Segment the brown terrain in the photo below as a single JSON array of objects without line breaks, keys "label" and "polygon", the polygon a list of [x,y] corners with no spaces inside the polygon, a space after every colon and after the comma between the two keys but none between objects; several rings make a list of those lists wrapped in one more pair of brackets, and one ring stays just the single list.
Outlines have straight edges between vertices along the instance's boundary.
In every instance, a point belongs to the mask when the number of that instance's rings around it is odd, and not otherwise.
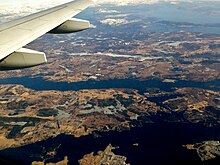
[{"label": "brown terrain", "polygon": [[[131,165],[128,163],[126,163],[127,158],[123,156],[119,155],[115,155],[113,151],[111,151],[117,148],[115,147],[114,147],[110,144],[109,144],[104,151],[100,151],[96,154],[98,155],[94,155],[94,152],[93,152],[89,154],[84,155],[84,157],[78,161],[79,163],[79,165],[114,165]],[[32,165],[68,165],[68,158],[66,155],[63,160],[56,163],[48,163],[36,161],[32,162]]]},{"label": "brown terrain", "polygon": [[[28,46],[32,48],[45,51],[48,57],[48,63],[38,67],[16,71],[4,72],[0,72],[0,77],[5,78],[21,76],[34,76],[39,75],[47,80],[54,81],[75,82],[82,81],[86,81],[90,79],[100,80],[132,78],[141,79],[158,78],[162,79],[169,78],[176,78],[184,80],[205,81],[220,79],[220,61],[219,57],[220,51],[220,37],[217,35],[212,35],[200,33],[180,32],[176,33],[153,33],[139,40],[132,40],[132,35],[130,42],[121,42],[113,47],[106,50],[102,53],[96,53],[101,51],[97,40],[91,41],[94,42],[93,47],[88,43],[82,46],[72,44],[66,41],[65,45],[57,42],[62,39],[57,36],[49,36],[53,38],[47,39],[43,37]],[[103,41],[103,45],[108,45],[113,41],[109,40]],[[77,42],[84,43],[89,41],[81,39]],[[49,41],[53,39],[53,43]],[[99,35],[100,38],[103,37]]]},{"label": "brown terrain", "polygon": [[[0,88],[1,97],[0,101],[1,105],[0,110],[1,115],[0,120],[0,127],[1,149],[12,147],[16,147],[32,143],[62,134],[70,134],[76,137],[85,136],[95,131],[126,130],[132,127],[140,125],[140,123],[153,122],[157,122],[157,120],[181,122],[202,123],[208,126],[213,126],[219,124],[220,120],[219,115],[219,104],[220,92],[208,90],[192,88],[182,88],[178,89],[173,92],[165,92],[161,91],[153,94],[153,89],[149,89],[144,95],[138,94],[137,90],[125,89],[113,89],[91,90],[69,91],[64,92],[58,91],[36,91],[25,88],[19,85],[1,85]],[[152,98],[162,98],[166,96],[174,96],[162,102],[153,102]],[[180,117],[179,113],[183,114]]]},{"label": "brown terrain", "polygon": [[0,87],[1,97],[1,109],[0,107],[1,116],[0,120],[1,124],[1,137],[3,145],[1,145],[1,149],[23,145],[46,139],[47,138],[56,136],[62,133],[73,135],[77,137],[90,134],[95,130],[104,131],[129,129],[135,120],[136,121],[142,117],[151,115],[149,113],[155,113],[160,109],[156,104],[149,101],[143,96],[139,94],[134,90],[123,89],[117,90],[112,89],[106,90],[88,90],[63,92],[57,91],[34,91],[18,85],[5,85]]},{"label": "brown terrain", "polygon": [[[174,122],[202,123],[209,127],[219,125],[220,121],[220,92],[212,90],[197,88],[177,88],[170,92],[163,91],[158,89],[146,89],[145,94],[140,94],[137,90],[129,89],[112,89],[69,91],[36,91],[20,85],[0,85],[0,150],[8,148],[17,147],[29,144],[62,134],[68,134],[78,137],[85,136],[96,131],[108,131],[112,130],[117,131],[127,130],[132,127],[139,126],[143,123],[150,123],[159,121]],[[27,69],[4,72],[0,72],[0,78],[21,77],[25,76],[34,77],[38,76],[49,81],[75,82],[91,80],[96,80],[123,79],[132,78],[141,80],[148,79],[158,79],[165,82],[173,83],[176,79],[206,82],[220,78],[220,60],[219,56],[220,52],[220,36],[200,33],[180,32],[176,33],[151,33],[139,40],[131,38],[130,42],[121,42],[107,48],[102,52],[100,47],[97,43],[97,39],[93,39],[90,44],[84,40],[78,40],[78,44],[86,43],[84,46],[76,46],[68,41],[65,45],[58,42],[63,38],[55,35],[43,37],[27,46],[33,49],[45,51],[48,57],[48,63],[44,65]],[[105,152],[112,153],[111,148],[107,148],[104,152],[99,152],[97,156],[92,153],[87,155],[79,162],[84,165],[90,160],[94,162],[107,159]],[[112,45],[112,40],[104,40],[102,45]],[[102,34],[97,34],[98,38],[102,38]],[[154,101],[158,98],[163,101]],[[65,157],[64,164],[68,161]],[[78,52],[85,52],[84,54]]]},{"label": "brown terrain", "polygon": [[89,154],[86,154],[80,161],[79,159],[79,164],[82,165],[114,165],[131,165],[128,163],[126,163],[126,157],[118,155],[115,155],[113,151],[111,151],[115,149],[115,147],[112,147],[112,146],[110,143],[104,151],[99,151],[95,156],[93,152]]},{"label": "brown terrain", "polygon": [[198,154],[202,161],[204,161],[216,158],[218,156],[220,156],[220,145],[219,141],[204,141],[204,142],[193,144],[188,144],[183,146],[190,150],[196,150]]}]

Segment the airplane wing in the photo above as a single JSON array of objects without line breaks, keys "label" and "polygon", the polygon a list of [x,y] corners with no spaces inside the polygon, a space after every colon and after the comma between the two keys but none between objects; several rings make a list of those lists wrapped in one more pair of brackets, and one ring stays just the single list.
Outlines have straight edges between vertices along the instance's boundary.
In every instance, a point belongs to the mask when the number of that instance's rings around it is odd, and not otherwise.
[{"label": "airplane wing", "polygon": [[21,18],[4,24],[0,25],[0,70],[6,70],[19,69],[38,65],[47,62],[46,57],[44,53],[36,51],[23,48],[22,47],[48,32],[51,33],[68,33],[75,32],[87,29],[90,27],[89,21],[73,18],[72,17],[76,15],[89,6],[92,2],[89,0],[77,0],[55,7]]}]

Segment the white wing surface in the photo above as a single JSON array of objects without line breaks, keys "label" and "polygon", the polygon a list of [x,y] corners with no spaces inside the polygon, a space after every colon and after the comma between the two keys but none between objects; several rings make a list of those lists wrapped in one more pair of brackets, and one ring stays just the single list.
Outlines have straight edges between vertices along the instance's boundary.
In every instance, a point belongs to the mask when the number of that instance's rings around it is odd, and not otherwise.
[{"label": "white wing surface", "polygon": [[[43,11],[21,18],[17,20],[13,21],[0,25],[0,69],[3,70],[17,69],[29,67],[37,65],[46,62],[46,58],[44,53],[35,51],[34,53],[30,50],[25,49],[21,49],[22,47],[48,32],[57,33],[66,33],[75,32],[87,29],[90,25],[88,21],[77,19],[71,18],[76,15],[86,8],[91,4],[91,0],[76,0],[53,8],[51,8]],[[35,60],[39,57],[39,61]],[[31,59],[33,55],[33,60]]]}]

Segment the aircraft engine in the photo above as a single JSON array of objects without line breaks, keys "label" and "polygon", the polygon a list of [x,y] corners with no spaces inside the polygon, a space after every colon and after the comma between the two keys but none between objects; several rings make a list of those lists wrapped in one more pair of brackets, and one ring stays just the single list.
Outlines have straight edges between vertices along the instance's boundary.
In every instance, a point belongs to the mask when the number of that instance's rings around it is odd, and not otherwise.
[{"label": "aircraft engine", "polygon": [[90,28],[90,23],[89,21],[80,19],[73,18],[68,20],[67,21],[50,31],[48,33],[56,34],[71,33],[82,31],[87,29]]},{"label": "aircraft engine", "polygon": [[47,60],[45,54],[46,53],[35,51],[36,50],[25,49],[27,48],[22,48],[12,53],[8,56],[0,61],[0,70],[10,70],[26,68],[39,65],[47,62]]}]

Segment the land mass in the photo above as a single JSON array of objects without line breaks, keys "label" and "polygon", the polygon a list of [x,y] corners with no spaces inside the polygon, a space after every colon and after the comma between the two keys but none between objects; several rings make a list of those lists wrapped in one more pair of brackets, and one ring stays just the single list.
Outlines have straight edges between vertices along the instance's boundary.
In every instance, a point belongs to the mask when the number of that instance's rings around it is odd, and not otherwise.
[{"label": "land mass", "polygon": [[118,164],[119,165],[131,165],[128,163],[126,163],[127,158],[123,156],[117,155],[116,156],[112,150],[116,149],[116,147],[113,147],[110,143],[104,151],[99,151],[95,156],[93,152],[89,154],[86,154],[83,158],[79,160],[79,164],[82,165],[106,165],[106,164],[110,165],[114,165]]},{"label": "land mass", "polygon": [[[24,70],[6,72],[0,72],[0,76],[3,78],[22,76],[40,76],[47,80],[54,81],[73,82],[86,81],[91,79],[100,80],[134,78],[143,80],[144,79],[154,78],[161,79],[175,79],[201,81],[205,82],[211,80],[220,79],[220,61],[219,57],[220,51],[220,36],[216,35],[200,33],[187,32],[181,31],[183,32],[163,32],[147,33],[131,34],[130,38],[125,40],[121,33],[116,37],[113,36],[105,37],[106,34],[98,34],[92,37],[88,36],[78,38],[76,35],[73,39],[75,42],[68,42],[68,40],[60,43],[60,36],[45,36],[30,44],[28,47],[33,49],[42,50],[46,52],[48,59],[48,63],[44,65]],[[100,43],[100,38],[103,38],[101,46]],[[104,47],[108,45],[112,45],[106,48]]]},{"label": "land mass", "polygon": [[[33,143],[63,134],[69,134],[76,137],[86,136],[97,131],[119,131],[128,130],[133,127],[142,126],[143,123],[168,122],[201,123],[208,127],[218,126],[220,123],[220,93],[216,90],[211,90],[199,88],[175,88],[170,91],[146,87],[144,94],[134,89],[97,89],[74,91],[60,91],[56,90],[46,91],[36,91],[20,85],[0,85],[0,150],[22,146]],[[141,80],[154,79],[169,83],[174,83],[179,80],[191,80],[199,82],[207,82],[220,79],[220,35],[197,32],[178,31],[176,32],[148,32],[143,29],[137,32],[131,32],[134,24],[129,24],[123,32],[116,30],[113,32],[106,33],[106,26],[100,26],[99,30],[93,29],[89,32],[80,33],[73,36],[50,35],[46,35],[29,44],[27,47],[39,51],[43,51],[47,54],[48,60],[47,64],[27,69],[4,72],[0,72],[1,79],[13,77],[40,77],[46,80],[56,82],[76,82],[92,80],[127,79],[131,78]],[[80,162],[83,163],[90,161],[96,162],[97,160],[109,159],[109,153],[113,158],[117,158],[112,152],[110,146],[103,152],[99,152],[98,155],[90,154],[85,156]],[[193,24],[181,24],[161,21],[157,24],[163,24],[185,28],[196,26]],[[212,149],[208,155],[200,154],[200,157],[204,160],[215,157]],[[147,26],[143,18],[137,24],[143,27]],[[209,143],[201,143],[202,147],[210,148]],[[196,146],[191,147],[197,149],[197,152],[202,153],[201,148]],[[122,162],[126,160],[123,156]]]},{"label": "land mass", "polygon": [[140,94],[137,90],[131,89],[113,89],[91,90],[67,91],[37,91],[26,88],[20,85],[0,85],[0,101],[1,105],[0,110],[1,115],[0,119],[1,133],[1,149],[5,149],[11,147],[16,147],[29,144],[62,134],[69,134],[78,137],[87,135],[97,131],[108,131],[112,130],[117,131],[128,130],[133,127],[140,126],[145,123],[166,122],[200,123],[210,127],[219,125],[220,119],[219,115],[220,101],[220,92],[196,88],[179,88],[170,92],[162,91],[158,89],[146,89],[145,94]]},{"label": "land mass", "polygon": [[198,154],[202,161],[213,159],[219,156],[220,156],[220,145],[219,141],[202,141],[204,142],[193,144],[188,144],[183,146],[190,150],[196,150]]}]

